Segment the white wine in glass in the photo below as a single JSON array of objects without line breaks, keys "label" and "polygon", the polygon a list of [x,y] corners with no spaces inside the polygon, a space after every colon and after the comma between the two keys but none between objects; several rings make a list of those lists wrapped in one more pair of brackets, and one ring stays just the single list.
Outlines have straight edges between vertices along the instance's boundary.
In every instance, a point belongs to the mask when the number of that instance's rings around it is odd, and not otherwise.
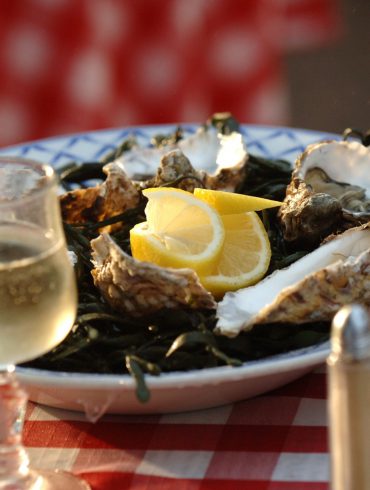
[{"label": "white wine in glass", "polygon": [[21,419],[27,399],[14,374],[15,364],[33,359],[52,349],[66,337],[73,325],[77,306],[77,296],[74,271],[68,255],[62,225],[57,190],[57,184],[53,169],[47,165],[20,158],[2,157],[0,161],[0,490],[84,490],[89,489],[88,484],[71,474],[61,471],[39,472],[29,468],[29,459],[21,441]]}]

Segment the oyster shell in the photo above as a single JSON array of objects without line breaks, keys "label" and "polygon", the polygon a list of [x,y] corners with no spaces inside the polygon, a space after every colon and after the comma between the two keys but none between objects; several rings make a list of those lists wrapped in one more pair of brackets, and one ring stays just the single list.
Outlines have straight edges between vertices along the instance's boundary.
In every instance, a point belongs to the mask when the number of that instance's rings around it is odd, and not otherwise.
[{"label": "oyster shell", "polygon": [[304,241],[310,244],[314,244],[334,231],[342,220],[342,207],[338,199],[326,193],[316,193],[309,184],[298,178],[294,177],[288,186],[286,192],[286,197],[283,204],[279,210],[278,215],[281,221],[283,230],[284,238],[287,242]]},{"label": "oyster shell", "polygon": [[[223,134],[211,125],[197,129],[196,133],[175,143],[157,148],[141,148],[137,146],[126,152],[119,158],[128,176],[137,180],[137,175],[151,175],[155,174],[163,157],[174,150],[179,150],[186,156],[194,170],[209,173],[208,187],[216,189],[233,191],[244,178],[244,166],[248,158],[246,146],[241,133],[234,131],[229,134]],[[149,186],[144,181],[143,186]],[[174,172],[174,176],[181,176]]]},{"label": "oyster shell", "polygon": [[[191,192],[196,187],[203,186],[207,188],[233,191],[245,177],[245,166],[248,156],[241,133],[234,131],[226,135],[220,133],[213,126],[201,127],[194,135],[178,142],[156,148],[145,148],[135,147],[127,151],[118,159],[104,166],[103,171],[108,177],[102,184],[84,189],[73,190],[66,193],[61,197],[61,204],[63,219],[68,223],[72,224],[88,222],[97,222],[119,214],[138,205],[141,198],[141,192],[143,188],[167,185],[176,182],[178,187]],[[147,174],[156,174],[153,178],[141,181],[133,180],[137,172]],[[109,231],[110,227],[104,230]]]},{"label": "oyster shell", "polygon": [[68,192],[61,196],[60,200],[63,220],[71,224],[89,222],[97,222],[121,213],[128,209],[136,207],[139,203],[142,195],[133,182],[129,179],[120,163],[116,161],[103,166],[103,170],[107,177],[105,181],[100,185],[84,189],[78,189]]},{"label": "oyster shell", "polygon": [[191,164],[189,160],[186,156],[180,149],[176,149],[165,154],[161,159],[160,165],[154,178],[139,183],[141,188],[156,187],[172,185],[192,193],[196,187],[202,187],[217,190],[225,189],[230,190],[236,188],[245,174],[244,168],[222,169],[215,175],[211,175],[204,171],[195,169]]},{"label": "oyster shell", "polygon": [[218,306],[216,331],[227,336],[235,336],[242,330],[249,330],[256,324],[277,322],[300,323],[331,320],[333,316],[343,305],[354,302],[362,303],[370,306],[370,224],[351,229],[327,241],[317,249],[286,268],[276,271],[254,286],[231,293],[227,293]]},{"label": "oyster shell", "polygon": [[[284,203],[279,212],[284,231],[284,238],[289,241],[299,240],[307,240],[314,242],[321,239],[342,226],[347,227],[342,222],[346,220],[359,224],[367,222],[370,218],[370,149],[355,141],[326,141],[309,145],[296,161],[291,183],[288,187]],[[308,216],[313,218],[312,223],[306,221]]]},{"label": "oyster shell", "polygon": [[112,239],[108,234],[104,233],[97,238],[91,241],[94,268],[92,272],[94,282],[110,305],[116,310],[135,317],[147,315],[165,308],[176,308],[185,307],[197,309],[213,309],[217,306],[211,294],[204,289],[195,273],[189,269],[179,269],[163,268],[149,263],[138,261],[125,253]]},{"label": "oyster shell", "polygon": [[154,178],[140,183],[140,187],[144,188],[153,187],[157,187],[176,184],[177,187],[192,193],[195,187],[206,186],[206,182],[208,175],[206,172],[195,170],[188,159],[181,150],[177,149],[171,151],[164,155],[161,159],[160,165]]},{"label": "oyster shell", "polygon": [[356,141],[327,141],[308,146],[304,153],[297,160],[294,175],[310,184],[315,192],[324,192],[331,195],[339,200],[345,212],[367,222],[370,218],[370,149]]}]

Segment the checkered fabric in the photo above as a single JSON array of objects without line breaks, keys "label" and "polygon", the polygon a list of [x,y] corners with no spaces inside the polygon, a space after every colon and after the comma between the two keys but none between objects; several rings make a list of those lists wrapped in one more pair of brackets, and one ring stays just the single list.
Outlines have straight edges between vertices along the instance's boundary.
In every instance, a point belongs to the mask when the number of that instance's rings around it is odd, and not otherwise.
[{"label": "checkered fabric", "polygon": [[283,61],[288,52],[321,47],[340,39],[342,19],[338,0],[134,0],[3,0],[1,4],[0,27],[0,147],[53,135],[124,125],[204,121],[212,112],[230,110],[239,120],[256,124],[286,124],[289,117],[288,83]]},{"label": "checkered fabric", "polygon": [[130,416],[106,415],[94,424],[87,421],[84,414],[29,404],[24,431],[24,441],[29,450],[32,464],[36,468],[49,469],[58,468],[68,470],[85,478],[95,490],[127,489],[138,490],[220,490],[327,490],[329,486],[329,460],[327,440],[326,403],[326,375],[323,367],[290,384],[259,397],[233,404],[206,410],[175,414]]}]

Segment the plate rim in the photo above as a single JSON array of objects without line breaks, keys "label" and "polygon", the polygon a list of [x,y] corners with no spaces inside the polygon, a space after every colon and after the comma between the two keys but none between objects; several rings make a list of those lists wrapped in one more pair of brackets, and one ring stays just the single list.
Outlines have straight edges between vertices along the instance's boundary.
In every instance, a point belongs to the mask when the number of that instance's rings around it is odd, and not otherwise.
[{"label": "plate rim", "polygon": [[[225,381],[235,381],[279,373],[296,369],[312,367],[324,363],[330,352],[330,341],[325,342],[301,349],[254,361],[248,361],[237,367],[223,366],[186,371],[175,371],[162,373],[158,376],[145,374],[145,379],[149,388],[168,388],[175,384],[178,388],[182,384],[187,386],[211,383],[221,383]],[[44,370],[35,368],[17,367],[16,372],[19,378],[29,381],[36,380],[38,384],[72,386],[80,386],[82,380],[84,388],[100,388],[109,389],[113,387],[136,387],[136,381],[128,374],[114,374],[82,373]]]},{"label": "plate rim", "polygon": [[[73,138],[79,136],[83,137],[84,135],[97,134],[134,130],[150,130],[150,128],[174,128],[178,126],[195,129],[200,127],[205,123],[199,122],[172,122],[170,123],[138,124],[104,128],[53,135],[42,138],[22,142],[0,147],[0,154],[8,150],[14,150],[21,147],[32,145],[37,145],[38,143],[67,138]],[[281,130],[290,131],[308,134],[319,134],[325,137],[340,138],[340,134],[333,132],[316,129],[312,129],[285,125],[281,126],[277,125],[245,123],[239,123],[241,128],[249,129],[274,130]]]}]

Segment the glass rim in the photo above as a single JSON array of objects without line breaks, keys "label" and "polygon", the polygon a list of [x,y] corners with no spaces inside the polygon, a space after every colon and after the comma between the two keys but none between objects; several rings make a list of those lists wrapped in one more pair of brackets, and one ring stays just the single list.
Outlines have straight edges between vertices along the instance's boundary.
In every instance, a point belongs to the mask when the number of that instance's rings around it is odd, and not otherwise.
[{"label": "glass rim", "polygon": [[34,170],[40,174],[40,177],[44,179],[41,186],[36,188],[26,195],[5,201],[0,201],[0,208],[5,207],[13,206],[17,203],[23,203],[27,201],[32,200],[45,193],[51,188],[57,184],[56,174],[52,166],[49,164],[23,157],[0,155],[0,168],[4,165],[8,164],[13,165],[22,165]]}]

